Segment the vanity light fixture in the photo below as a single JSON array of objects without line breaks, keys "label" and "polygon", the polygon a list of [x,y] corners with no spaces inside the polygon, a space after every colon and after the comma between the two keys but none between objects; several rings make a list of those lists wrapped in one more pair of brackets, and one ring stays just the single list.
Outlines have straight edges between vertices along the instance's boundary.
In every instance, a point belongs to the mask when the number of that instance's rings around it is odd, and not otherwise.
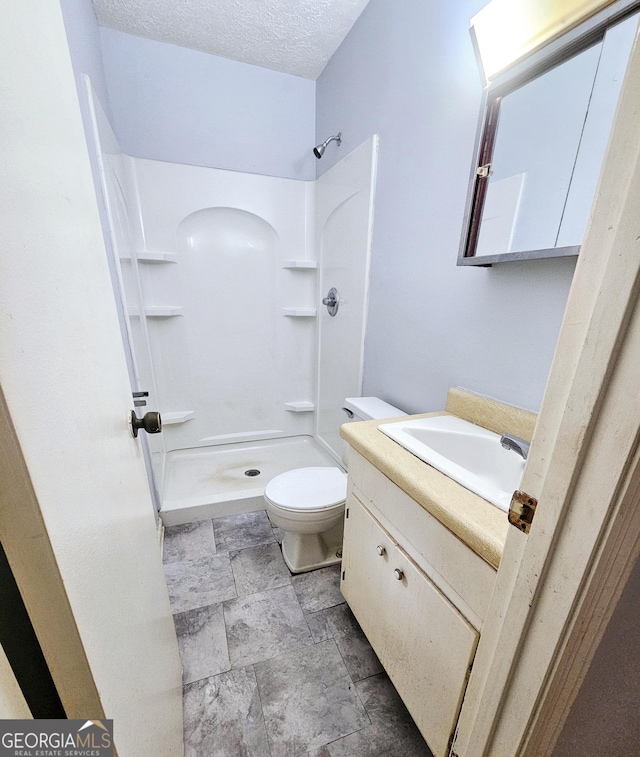
[{"label": "vanity light fixture", "polygon": [[470,30],[486,80],[491,81],[496,75],[527,55],[560,36],[605,7],[612,4],[612,0],[493,0],[471,19]]}]

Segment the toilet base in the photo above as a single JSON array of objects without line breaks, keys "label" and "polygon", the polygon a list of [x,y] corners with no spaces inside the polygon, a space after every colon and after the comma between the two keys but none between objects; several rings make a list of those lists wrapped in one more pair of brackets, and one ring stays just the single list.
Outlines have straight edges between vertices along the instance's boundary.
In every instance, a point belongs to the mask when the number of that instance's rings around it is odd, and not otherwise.
[{"label": "toilet base", "polygon": [[327,531],[317,534],[302,534],[286,531],[282,543],[282,550],[284,561],[292,573],[299,573],[306,572],[341,563],[343,528],[343,519]]}]

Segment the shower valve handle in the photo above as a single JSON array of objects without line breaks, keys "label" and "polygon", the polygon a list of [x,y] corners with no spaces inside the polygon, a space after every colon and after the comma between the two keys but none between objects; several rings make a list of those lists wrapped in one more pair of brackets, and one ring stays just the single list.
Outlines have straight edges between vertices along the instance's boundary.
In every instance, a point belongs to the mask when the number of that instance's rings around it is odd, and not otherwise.
[{"label": "shower valve handle", "polygon": [[162,424],[161,417],[159,412],[148,412],[141,418],[137,417],[135,410],[131,410],[129,413],[129,426],[131,434],[134,438],[137,438],[140,428],[150,434],[160,433],[162,430]]},{"label": "shower valve handle", "polygon": [[328,310],[330,316],[334,316],[337,314],[339,306],[339,296],[338,292],[334,286],[329,291],[326,297],[322,298],[322,304],[326,306]]}]

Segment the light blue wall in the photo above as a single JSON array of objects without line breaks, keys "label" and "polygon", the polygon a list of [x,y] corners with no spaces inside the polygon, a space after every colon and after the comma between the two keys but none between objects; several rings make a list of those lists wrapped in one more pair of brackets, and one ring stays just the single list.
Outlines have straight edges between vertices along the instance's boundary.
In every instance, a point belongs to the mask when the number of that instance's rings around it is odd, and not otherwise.
[{"label": "light blue wall", "polygon": [[572,259],[509,263],[491,268],[457,268],[456,261],[482,88],[468,33],[469,20],[486,0],[444,2],[372,0],[317,82],[317,142],[342,129],[343,145],[330,144],[317,169],[321,173],[376,131],[381,136],[371,277],[370,308],[365,353],[364,393],[381,397],[411,412],[442,408],[449,386],[462,386],[532,410],[539,408],[574,268]]},{"label": "light blue wall", "polygon": [[86,100],[82,83],[80,78],[81,74],[86,74],[90,77],[92,85],[100,100],[107,115],[111,117],[108,93],[101,53],[99,28],[91,0],[60,0],[70,54],[79,94],[81,108],[86,129],[87,123]]},{"label": "light blue wall", "polygon": [[315,82],[294,76],[184,48],[101,28],[102,50],[115,128],[124,153],[137,157],[301,179],[315,178],[315,164],[311,150],[315,142]]}]

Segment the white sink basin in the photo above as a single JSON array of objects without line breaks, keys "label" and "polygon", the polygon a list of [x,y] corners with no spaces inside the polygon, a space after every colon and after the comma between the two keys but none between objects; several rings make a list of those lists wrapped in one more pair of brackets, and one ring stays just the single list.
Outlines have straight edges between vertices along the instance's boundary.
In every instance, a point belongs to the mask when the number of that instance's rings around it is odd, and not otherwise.
[{"label": "white sink basin", "polygon": [[444,415],[420,419],[403,421],[380,425],[379,430],[421,459],[505,512],[508,511],[513,492],[519,488],[525,462],[517,453],[503,448],[500,443],[500,436],[481,427],[451,415]]}]

